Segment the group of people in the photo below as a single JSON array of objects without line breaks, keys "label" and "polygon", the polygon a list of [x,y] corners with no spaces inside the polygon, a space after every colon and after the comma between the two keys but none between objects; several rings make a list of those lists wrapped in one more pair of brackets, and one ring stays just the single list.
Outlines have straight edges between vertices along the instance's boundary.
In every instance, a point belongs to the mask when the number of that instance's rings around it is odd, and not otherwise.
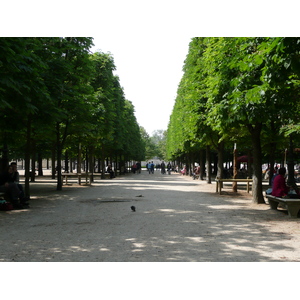
[{"label": "group of people", "polygon": [[[195,163],[195,165],[192,171],[192,176],[194,180],[198,177],[200,176],[200,165],[197,163]],[[187,175],[187,167],[185,164],[182,169],[181,168],[180,172],[182,175]]]},{"label": "group of people", "polygon": [[141,172],[141,166],[140,162],[136,162],[138,163],[134,163],[132,166],[132,171],[135,175],[135,173],[140,174]]},{"label": "group of people", "polygon": [[1,174],[0,175],[0,192],[4,192],[5,194],[6,199],[12,204],[14,210],[15,209],[20,209],[27,208],[29,207],[28,198],[25,197],[24,193],[23,188],[19,181],[19,173],[17,170],[17,163],[13,162],[8,166],[8,167],[6,171]]},{"label": "group of people", "polygon": [[148,162],[146,165],[146,169],[148,170],[149,174],[154,174],[154,170],[155,164],[154,166],[153,160],[152,162]]},{"label": "group of people", "polygon": [[172,166],[170,162],[166,165],[168,166],[165,165],[164,161],[162,161],[161,166],[161,174],[166,174],[166,168],[169,175],[170,175],[172,170]]}]

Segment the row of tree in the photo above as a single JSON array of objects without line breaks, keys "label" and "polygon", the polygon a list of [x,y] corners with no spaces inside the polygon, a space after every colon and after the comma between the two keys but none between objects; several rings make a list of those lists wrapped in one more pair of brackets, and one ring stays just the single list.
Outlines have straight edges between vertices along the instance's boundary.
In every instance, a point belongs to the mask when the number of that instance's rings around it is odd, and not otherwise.
[{"label": "row of tree", "polygon": [[[300,38],[289,37],[285,38],[276,37],[270,38],[224,38],[198,37],[191,40],[188,53],[183,68],[184,73],[178,88],[175,104],[171,115],[167,133],[167,157],[172,160],[187,159],[201,153],[206,153],[207,166],[210,166],[210,153],[211,149],[217,153],[218,161],[218,177],[223,178],[224,153],[232,150],[235,143],[239,150],[249,154],[253,159],[253,203],[263,203],[262,184],[262,162],[269,162],[272,174],[275,160],[283,156],[284,149],[289,149],[289,172],[293,174],[293,160],[292,153],[299,140],[300,119]],[[210,176],[210,167],[207,167],[207,172]]]},{"label": "row of tree", "polygon": [[47,158],[52,157],[57,163],[57,189],[61,190],[62,186],[61,177],[61,162],[63,158],[78,158],[78,149],[85,149],[90,161],[90,170],[93,170],[94,158],[100,158],[104,170],[104,159],[108,157],[119,162],[120,166],[124,165],[125,161],[134,160],[144,160],[145,150],[144,130],[140,128],[136,120],[132,103],[126,99],[118,77],[113,74],[115,67],[113,57],[109,54],[99,52],[91,53],[90,49],[93,45],[93,39],[86,37],[76,37],[56,38],[47,37],[45,38],[0,38],[0,138],[2,158],[2,171],[11,158],[25,158],[25,184],[26,194],[29,195],[29,174],[30,160],[34,164],[37,157]]}]

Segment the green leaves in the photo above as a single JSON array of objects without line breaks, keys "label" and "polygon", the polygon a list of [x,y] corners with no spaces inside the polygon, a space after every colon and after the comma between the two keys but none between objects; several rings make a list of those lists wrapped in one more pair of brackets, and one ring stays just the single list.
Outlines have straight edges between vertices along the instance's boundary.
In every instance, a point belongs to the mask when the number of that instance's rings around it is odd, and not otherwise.
[{"label": "green leaves", "polygon": [[[115,152],[125,150],[127,155],[135,155],[136,151],[133,146],[128,147],[127,134],[134,136],[134,144],[139,147],[141,142],[139,128],[134,116],[134,107],[126,102],[122,88],[117,77],[112,74],[115,67],[112,55],[101,53],[90,54],[89,50],[94,39],[86,37],[68,37],[64,38],[54,37],[46,37],[44,38],[0,38],[0,125],[4,124],[7,119],[18,119],[16,127],[0,126],[1,131],[18,130],[19,139],[25,141],[24,126],[30,118],[33,134],[32,139],[43,148],[49,148],[49,141],[59,142],[63,146],[67,141],[66,148],[76,147],[79,139],[88,145],[100,147],[106,142],[107,151]],[[57,136],[53,135],[56,130]]]},{"label": "green leaves", "polygon": [[[299,122],[299,107],[300,59],[299,38],[265,38],[255,37],[253,38],[195,38],[191,41],[184,67],[184,74],[180,83],[168,130],[168,142],[169,156],[189,150],[185,149],[186,141],[200,141],[204,144],[211,142],[203,138],[209,136],[208,131],[219,135],[221,139],[230,137],[234,139],[237,132],[241,132],[245,135],[249,135],[244,129],[262,123],[267,127],[270,116],[280,117],[277,121],[284,127],[287,119]],[[290,127],[289,131],[296,130],[297,126]]]}]

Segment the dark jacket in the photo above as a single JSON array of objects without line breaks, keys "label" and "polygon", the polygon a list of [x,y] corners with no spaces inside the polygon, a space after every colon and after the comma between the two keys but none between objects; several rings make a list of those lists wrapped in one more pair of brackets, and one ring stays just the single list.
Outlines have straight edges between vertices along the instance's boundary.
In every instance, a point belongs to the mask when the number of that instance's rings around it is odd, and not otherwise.
[{"label": "dark jacket", "polygon": [[0,174],[0,185],[3,185],[7,182],[12,182],[11,179],[10,174],[8,172],[4,172]]}]

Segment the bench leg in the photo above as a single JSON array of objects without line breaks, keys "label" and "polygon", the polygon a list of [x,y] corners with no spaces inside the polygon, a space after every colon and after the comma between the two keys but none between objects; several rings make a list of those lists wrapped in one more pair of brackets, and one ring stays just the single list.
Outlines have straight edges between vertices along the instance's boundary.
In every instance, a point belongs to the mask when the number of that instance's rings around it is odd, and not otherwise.
[{"label": "bench leg", "polygon": [[276,210],[278,206],[278,202],[276,201],[274,201],[270,199],[268,199],[268,201],[270,205],[271,209],[275,209]]},{"label": "bench leg", "polygon": [[248,180],[247,185],[247,193],[251,192],[250,191],[250,184]]},{"label": "bench leg", "polygon": [[288,215],[292,218],[297,218],[298,213],[300,208],[299,203],[298,205],[296,204],[289,204],[287,205]]}]

